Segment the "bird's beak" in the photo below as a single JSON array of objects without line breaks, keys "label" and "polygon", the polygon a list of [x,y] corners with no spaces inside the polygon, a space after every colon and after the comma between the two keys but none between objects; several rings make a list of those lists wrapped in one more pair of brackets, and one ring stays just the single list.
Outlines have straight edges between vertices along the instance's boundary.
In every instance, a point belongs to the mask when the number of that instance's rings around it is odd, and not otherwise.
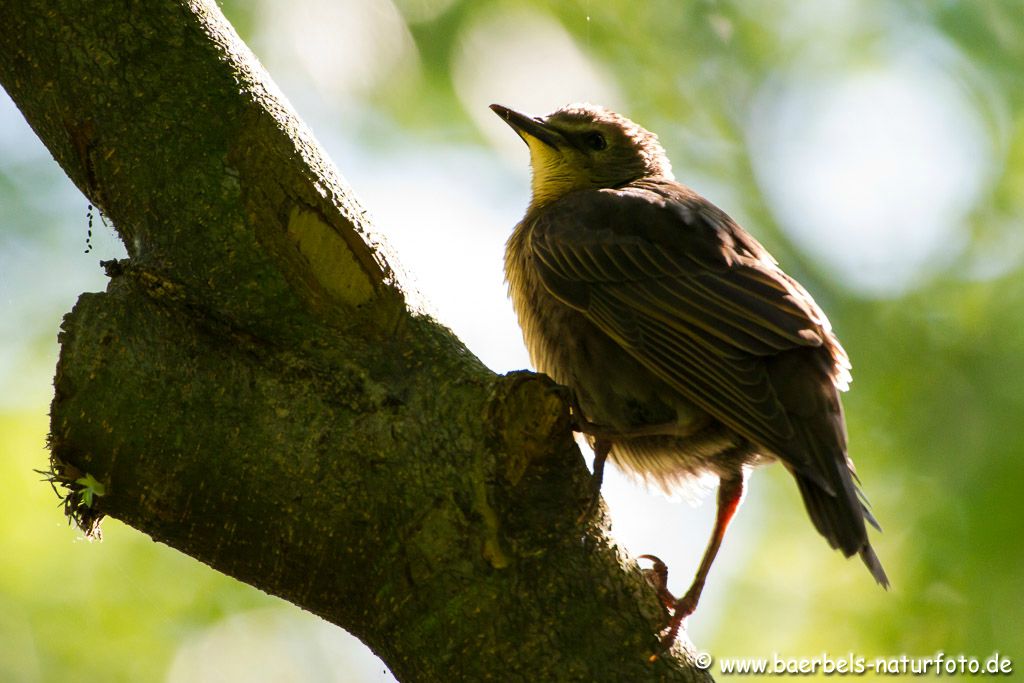
[{"label": "bird's beak", "polygon": [[493,104],[489,107],[498,115],[529,144],[527,136],[536,139],[557,150],[560,144],[564,144],[565,140],[562,135],[548,126],[540,119],[532,118],[501,105]]}]

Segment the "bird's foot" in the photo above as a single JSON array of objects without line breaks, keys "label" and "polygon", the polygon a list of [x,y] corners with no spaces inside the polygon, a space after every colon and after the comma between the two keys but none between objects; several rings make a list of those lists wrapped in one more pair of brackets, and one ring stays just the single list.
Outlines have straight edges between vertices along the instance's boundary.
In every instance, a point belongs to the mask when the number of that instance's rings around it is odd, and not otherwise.
[{"label": "bird's foot", "polygon": [[655,589],[659,600],[666,609],[671,611],[671,616],[659,643],[658,651],[651,656],[651,661],[656,660],[660,654],[669,650],[675,641],[686,620],[696,609],[703,586],[695,582],[682,598],[677,599],[667,588],[668,570],[667,565],[656,556],[646,554],[639,557],[653,562],[652,568],[643,570],[644,577]]},{"label": "bird's foot", "polygon": [[656,556],[648,554],[639,555],[639,559],[643,559],[650,560],[653,564],[651,568],[642,570],[643,576],[651,586],[655,588],[657,596],[665,608],[670,610],[674,608],[677,600],[667,588],[668,570],[667,565]]},{"label": "bird's foot", "polygon": [[671,648],[686,620],[696,609],[699,597],[699,590],[695,595],[692,587],[683,597],[676,602],[673,608],[673,613],[667,629],[659,644],[659,652],[666,652]]}]

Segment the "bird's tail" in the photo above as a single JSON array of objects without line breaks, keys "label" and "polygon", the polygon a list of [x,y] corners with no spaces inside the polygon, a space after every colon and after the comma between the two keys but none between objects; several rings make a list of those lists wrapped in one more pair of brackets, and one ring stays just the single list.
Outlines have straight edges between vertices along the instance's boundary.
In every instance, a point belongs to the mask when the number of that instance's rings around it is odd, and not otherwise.
[{"label": "bird's tail", "polygon": [[878,583],[888,590],[889,580],[867,537],[865,520],[880,530],[879,525],[864,502],[848,469],[837,463],[835,480],[831,482],[836,490],[832,493],[826,490],[817,482],[799,473],[794,472],[807,512],[818,531],[826,538],[832,547],[840,550],[848,558],[857,552]]}]

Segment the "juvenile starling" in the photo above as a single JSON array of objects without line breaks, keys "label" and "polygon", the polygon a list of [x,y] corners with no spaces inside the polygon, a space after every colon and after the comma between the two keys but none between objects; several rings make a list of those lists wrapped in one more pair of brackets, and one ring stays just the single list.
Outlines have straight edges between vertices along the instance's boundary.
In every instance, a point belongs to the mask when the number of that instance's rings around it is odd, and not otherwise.
[{"label": "juvenile starling", "polygon": [[850,459],[839,391],[848,388],[850,364],[824,313],[798,282],[784,273],[764,247],[715,205],[674,179],[669,161],[655,135],[612,111],[586,104],[566,106],[543,118],[532,118],[497,104],[490,107],[526,141],[531,155],[533,199],[506,245],[505,266],[509,290],[534,366],[573,391],[577,424],[594,448],[597,487],[606,456],[622,469],[671,491],[691,478],[716,474],[720,482],[715,526],[697,574],[685,596],[677,600],[665,589],[665,567],[653,556],[660,598],[674,611],[662,645],[671,645],[684,619],[693,612],[728,525],[743,496],[747,473],[753,466],[780,460],[794,477],[811,520],[830,545],[848,557],[858,553],[876,581],[888,588],[888,579],[868,539],[865,521],[879,527],[862,500]]}]

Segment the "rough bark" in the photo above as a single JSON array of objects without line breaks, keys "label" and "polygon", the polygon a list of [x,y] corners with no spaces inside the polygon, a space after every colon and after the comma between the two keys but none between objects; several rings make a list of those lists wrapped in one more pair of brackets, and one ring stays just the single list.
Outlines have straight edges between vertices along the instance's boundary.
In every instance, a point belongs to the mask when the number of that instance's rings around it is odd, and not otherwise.
[{"label": "rough bark", "polygon": [[[500,378],[489,371],[444,328],[408,309],[392,257],[373,235],[349,189],[213,3],[151,0],[119,3],[6,1],[0,7],[0,80],[68,176],[115,225],[130,258],[108,266],[107,291],[83,295],[64,321],[52,409],[51,450],[55,473],[72,491],[71,511],[87,521],[109,514],[215,568],[307,609],[363,638],[402,681],[471,680],[707,680],[682,651],[649,662],[664,615],[634,565],[625,561],[599,525],[576,523],[587,493],[587,471],[572,438],[563,394],[543,378],[523,372]],[[77,481],[87,475],[100,484],[89,506]]]}]

